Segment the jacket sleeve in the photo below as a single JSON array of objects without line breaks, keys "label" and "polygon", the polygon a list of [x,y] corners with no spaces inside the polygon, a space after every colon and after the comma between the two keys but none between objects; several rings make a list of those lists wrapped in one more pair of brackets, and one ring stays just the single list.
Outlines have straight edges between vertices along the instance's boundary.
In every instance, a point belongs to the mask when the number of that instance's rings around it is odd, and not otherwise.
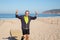
[{"label": "jacket sleeve", "polygon": [[22,17],[23,16],[16,15],[16,19],[17,18],[21,19]]},{"label": "jacket sleeve", "polygon": [[34,16],[34,17],[30,16],[31,21],[32,20],[34,20],[38,17]]}]

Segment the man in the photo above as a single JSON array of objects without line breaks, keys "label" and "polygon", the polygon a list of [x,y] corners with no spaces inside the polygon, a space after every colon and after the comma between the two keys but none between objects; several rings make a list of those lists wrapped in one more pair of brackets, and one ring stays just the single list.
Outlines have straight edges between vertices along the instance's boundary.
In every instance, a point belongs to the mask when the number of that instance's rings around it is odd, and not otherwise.
[{"label": "man", "polygon": [[22,40],[25,38],[25,40],[28,40],[29,39],[30,29],[29,27],[30,23],[31,20],[35,20],[37,17],[37,12],[34,13],[36,13],[34,17],[28,15],[30,14],[29,10],[26,10],[25,13],[25,15],[22,15],[18,16],[18,11],[16,11],[16,18],[19,18],[21,21],[22,28],[21,26],[23,35],[21,39]]}]

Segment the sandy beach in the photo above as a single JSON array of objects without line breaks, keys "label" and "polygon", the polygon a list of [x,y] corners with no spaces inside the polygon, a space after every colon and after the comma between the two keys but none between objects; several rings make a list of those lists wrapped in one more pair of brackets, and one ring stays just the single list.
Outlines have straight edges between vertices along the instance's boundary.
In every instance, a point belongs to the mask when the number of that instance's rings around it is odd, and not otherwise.
[{"label": "sandy beach", "polygon": [[[42,18],[44,17],[40,17],[35,20],[32,20],[30,24],[30,36],[29,40],[60,40],[60,17],[46,17]],[[16,37],[17,40],[20,40],[22,35],[21,27],[21,23],[19,19],[15,18],[11,19],[0,19],[0,40],[10,40],[9,36],[10,38],[12,34],[12,37]]]}]

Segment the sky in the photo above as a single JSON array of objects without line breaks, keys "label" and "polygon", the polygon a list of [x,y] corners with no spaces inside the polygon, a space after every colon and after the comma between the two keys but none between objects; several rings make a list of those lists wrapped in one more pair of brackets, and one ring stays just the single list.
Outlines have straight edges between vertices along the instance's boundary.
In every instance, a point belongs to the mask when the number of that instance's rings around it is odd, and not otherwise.
[{"label": "sky", "polygon": [[16,13],[14,12],[18,9],[20,13],[24,13],[26,9],[27,11],[28,9],[31,13],[35,13],[33,12],[38,11],[40,13],[47,10],[56,9],[60,9],[60,0],[0,0],[0,13]]}]

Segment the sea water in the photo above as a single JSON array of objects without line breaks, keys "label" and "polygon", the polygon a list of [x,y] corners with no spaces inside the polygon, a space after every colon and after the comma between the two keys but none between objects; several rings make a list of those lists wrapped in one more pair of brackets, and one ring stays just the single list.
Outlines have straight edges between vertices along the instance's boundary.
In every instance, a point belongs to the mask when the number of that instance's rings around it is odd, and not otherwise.
[{"label": "sea water", "polygon": [[[0,18],[17,18],[14,16],[17,16],[13,13],[0,13]],[[60,18],[60,14],[45,14],[42,13],[38,14],[38,17],[54,17],[59,16]],[[31,13],[30,16],[35,16],[35,14],[33,13]],[[17,14],[20,16],[21,15],[25,15],[21,13],[22,14]]]}]

